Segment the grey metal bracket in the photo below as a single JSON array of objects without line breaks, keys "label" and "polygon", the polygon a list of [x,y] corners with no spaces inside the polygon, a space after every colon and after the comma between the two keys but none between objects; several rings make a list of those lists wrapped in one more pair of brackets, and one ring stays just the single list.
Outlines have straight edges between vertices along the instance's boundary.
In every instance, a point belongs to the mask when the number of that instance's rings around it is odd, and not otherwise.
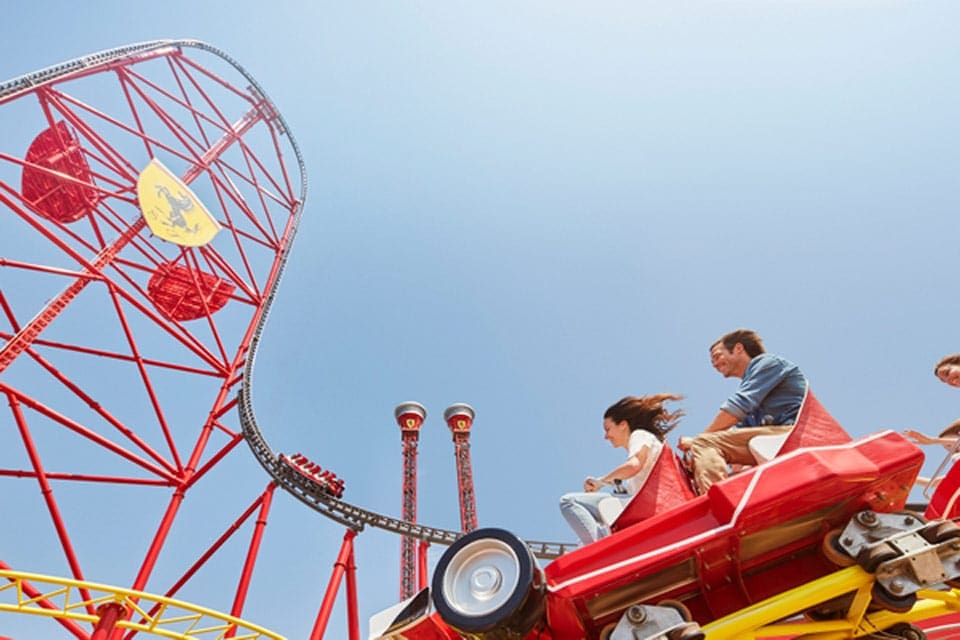
[{"label": "grey metal bracket", "polygon": [[864,511],[857,514],[848,524],[839,537],[838,544],[865,569],[875,573],[877,583],[894,596],[901,597],[960,577],[960,529],[948,521],[925,521],[919,517],[903,513],[887,514]]},{"label": "grey metal bracket", "polygon": [[696,623],[685,620],[677,609],[667,606],[657,606],[638,604],[628,608],[621,618],[609,637],[609,640],[702,640],[705,636]]}]

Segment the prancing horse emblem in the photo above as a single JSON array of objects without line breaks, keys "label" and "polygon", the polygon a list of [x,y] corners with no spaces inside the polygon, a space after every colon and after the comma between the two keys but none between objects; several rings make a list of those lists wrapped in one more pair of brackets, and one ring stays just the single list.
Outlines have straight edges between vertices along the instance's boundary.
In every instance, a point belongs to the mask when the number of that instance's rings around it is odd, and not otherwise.
[{"label": "prancing horse emblem", "polygon": [[189,233],[195,233],[198,229],[200,225],[196,224],[191,228],[187,223],[183,213],[192,210],[194,206],[193,199],[179,191],[176,198],[165,185],[157,186],[157,193],[165,198],[170,207],[168,219],[163,223],[169,226],[178,227],[183,229]]}]

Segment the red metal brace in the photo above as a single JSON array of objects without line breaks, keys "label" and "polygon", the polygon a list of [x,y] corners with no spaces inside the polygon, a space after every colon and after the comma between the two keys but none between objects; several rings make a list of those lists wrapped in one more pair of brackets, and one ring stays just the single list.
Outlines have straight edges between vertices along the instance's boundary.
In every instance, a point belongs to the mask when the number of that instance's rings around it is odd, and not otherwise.
[{"label": "red metal brace", "polygon": [[96,628],[90,638],[92,640],[107,640],[113,632],[116,622],[126,617],[127,611],[123,605],[117,602],[108,602],[98,607],[96,612],[99,617]]},{"label": "red metal brace", "polygon": [[353,541],[357,534],[356,530],[348,529],[345,534],[338,556],[313,629],[310,636],[310,640],[322,640],[331,613],[341,580],[346,572],[347,606],[349,640],[360,640],[360,634],[355,576],[355,567],[353,548]]}]

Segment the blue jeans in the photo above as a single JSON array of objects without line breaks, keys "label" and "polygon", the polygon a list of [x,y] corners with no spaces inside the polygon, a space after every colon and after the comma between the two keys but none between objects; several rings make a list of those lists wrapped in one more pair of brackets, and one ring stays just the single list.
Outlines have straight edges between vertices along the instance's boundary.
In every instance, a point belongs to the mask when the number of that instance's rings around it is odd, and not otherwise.
[{"label": "blue jeans", "polygon": [[[562,496],[559,504],[561,513],[583,544],[588,544],[610,534],[608,527],[602,524],[598,506],[601,500],[612,497],[610,493],[603,492],[581,493],[569,493]],[[612,496],[626,503],[633,496]]]}]

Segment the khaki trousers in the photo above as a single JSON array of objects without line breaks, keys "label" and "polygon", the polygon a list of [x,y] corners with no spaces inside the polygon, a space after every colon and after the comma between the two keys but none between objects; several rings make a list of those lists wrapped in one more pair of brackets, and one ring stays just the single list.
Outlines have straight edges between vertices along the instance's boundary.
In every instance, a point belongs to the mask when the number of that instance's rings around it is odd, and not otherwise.
[{"label": "khaki trousers", "polygon": [[757,464],[748,446],[751,438],[762,435],[777,435],[789,432],[794,425],[774,426],[732,428],[709,433],[703,433],[693,438],[690,448],[694,475],[700,494],[705,494],[712,484],[728,477],[728,464],[753,465]]}]

